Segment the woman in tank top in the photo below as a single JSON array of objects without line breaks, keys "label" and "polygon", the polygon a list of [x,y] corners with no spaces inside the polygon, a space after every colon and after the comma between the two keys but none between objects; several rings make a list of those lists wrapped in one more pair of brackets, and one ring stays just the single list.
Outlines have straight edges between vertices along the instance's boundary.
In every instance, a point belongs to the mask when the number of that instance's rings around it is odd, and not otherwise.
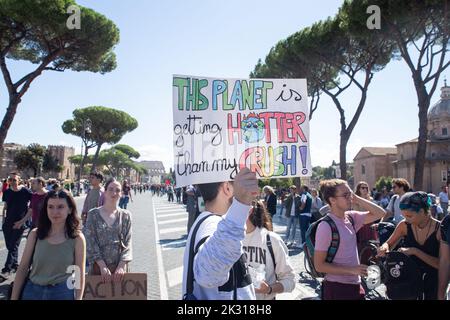
[{"label": "woman in tank top", "polygon": [[[86,249],[85,239],[80,230],[80,221],[77,213],[75,201],[69,192],[65,190],[51,191],[46,196],[38,222],[38,227],[30,232],[15,279],[11,299],[36,300],[81,300],[84,293]],[[74,271],[73,276],[71,272],[66,270]]]},{"label": "woman in tank top", "polygon": [[87,257],[89,265],[89,274],[94,275],[101,275],[104,282],[108,282],[112,281],[119,282],[123,280],[124,274],[128,272],[128,263],[132,261],[132,232],[131,213],[127,210],[118,207],[121,190],[121,185],[116,179],[109,179],[105,185],[104,203],[101,207],[90,209],[86,223],[85,233],[87,245]]},{"label": "woman in tank top", "polygon": [[439,244],[441,240],[440,226],[440,222],[432,217],[430,213],[431,200],[425,192],[419,191],[417,192],[409,192],[403,195],[400,200],[400,208],[405,219],[399,223],[390,238],[379,248],[379,254],[382,255],[395,245],[402,237],[404,239],[402,247],[397,250],[404,253],[413,259],[421,270],[423,282],[423,297],[418,297],[427,300],[437,300],[439,257]]}]

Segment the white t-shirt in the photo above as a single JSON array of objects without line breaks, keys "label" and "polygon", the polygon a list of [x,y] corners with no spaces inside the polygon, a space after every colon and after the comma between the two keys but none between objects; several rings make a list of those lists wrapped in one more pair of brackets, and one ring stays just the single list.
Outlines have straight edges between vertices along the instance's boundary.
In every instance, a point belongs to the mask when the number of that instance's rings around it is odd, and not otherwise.
[{"label": "white t-shirt", "polygon": [[[272,286],[277,280],[278,275],[278,281],[284,286],[284,292],[291,292],[295,287],[295,274],[289,259],[289,251],[288,249],[279,235],[264,228],[257,228],[250,233],[247,233],[243,242],[243,248],[247,258],[247,262],[251,268],[258,269],[262,265],[265,272],[265,282]],[[274,268],[273,260],[267,245],[267,236],[268,232],[270,236],[276,265],[276,268]],[[270,300],[274,298],[276,294],[256,294],[257,300]]]},{"label": "white t-shirt", "polygon": [[[306,204],[307,198],[306,194],[302,194],[301,198],[301,202],[302,204]],[[305,212],[300,214],[303,216],[307,216],[311,217],[311,213],[309,212]]]},{"label": "white t-shirt", "polygon": [[290,216],[292,216],[290,217],[295,216],[295,197],[293,197],[291,209]]},{"label": "white t-shirt", "polygon": [[[395,224],[397,224],[401,221],[404,220],[400,207],[399,208],[400,202],[400,196],[398,195],[394,195],[390,200],[390,201],[387,207],[387,210],[394,213],[394,218],[393,220]],[[395,199],[395,204],[393,203],[394,201]]]}]

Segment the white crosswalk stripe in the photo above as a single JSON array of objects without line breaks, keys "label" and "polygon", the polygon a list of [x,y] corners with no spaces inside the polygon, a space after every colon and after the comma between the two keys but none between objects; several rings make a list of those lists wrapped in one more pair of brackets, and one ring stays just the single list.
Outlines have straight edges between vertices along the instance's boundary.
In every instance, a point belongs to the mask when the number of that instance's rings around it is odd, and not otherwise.
[{"label": "white crosswalk stripe", "polygon": [[175,203],[168,203],[166,199],[162,198],[157,199],[153,198],[156,218],[158,226],[160,239],[158,243],[160,249],[163,254],[164,266],[164,270],[167,281],[167,288],[170,295],[174,295],[173,299],[178,299],[181,295],[181,289],[183,269],[183,256],[186,245],[188,214],[186,210],[186,206]]},{"label": "white crosswalk stripe", "polygon": [[183,270],[183,266],[176,268],[168,271],[166,274],[167,274],[168,282],[169,287],[172,287],[178,285],[182,283]]},{"label": "white crosswalk stripe", "polygon": [[167,234],[174,233],[182,231],[186,231],[186,227],[173,227],[175,228],[160,229],[160,234]]},{"label": "white crosswalk stripe", "polygon": [[179,222],[184,222],[186,221],[187,223],[188,218],[186,217],[187,218],[176,219],[160,221],[159,222],[158,221],[159,225],[167,224],[171,224]]},{"label": "white crosswalk stripe", "polygon": [[160,218],[165,218],[169,217],[180,216],[187,215],[187,213],[185,212],[176,212],[178,213],[159,214],[157,215],[159,219]]}]

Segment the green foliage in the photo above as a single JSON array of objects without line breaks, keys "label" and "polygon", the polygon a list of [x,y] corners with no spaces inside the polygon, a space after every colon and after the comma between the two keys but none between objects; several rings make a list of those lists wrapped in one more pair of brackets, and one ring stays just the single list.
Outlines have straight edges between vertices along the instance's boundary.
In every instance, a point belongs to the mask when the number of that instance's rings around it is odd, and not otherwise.
[{"label": "green foliage", "polygon": [[[339,14],[332,18],[314,23],[311,27],[305,28],[280,41],[271,49],[264,62],[259,61],[251,75],[258,77],[291,78],[308,78],[308,94],[311,98],[310,111],[310,119],[313,112],[317,107],[321,92],[326,93],[332,100],[339,112],[340,120],[340,160],[342,176],[345,180],[347,176],[346,159],[346,147],[355,126],[365,105],[368,87],[375,71],[381,70],[390,60],[393,48],[390,42],[381,37],[372,38],[362,36],[348,27],[347,16],[343,14]],[[354,114],[348,124],[346,112],[349,108],[341,103],[340,94],[352,86],[360,90],[359,101]],[[312,105],[315,99],[316,106]]]},{"label": "green foliage", "polygon": [[[123,136],[125,134],[137,128],[138,124],[137,120],[129,115],[128,113],[115,109],[99,106],[93,106],[85,108],[73,110],[73,119],[67,120],[63,123],[62,128],[64,133],[82,137],[86,135],[86,139],[92,143],[91,145],[96,145],[105,143],[114,144],[118,142]],[[87,119],[91,121],[90,132],[87,136],[84,132],[83,120],[85,124]]]},{"label": "green foliage", "polygon": [[59,70],[87,71],[105,73],[114,70],[116,66],[116,59],[113,49],[119,41],[119,31],[114,23],[101,14],[96,12],[91,9],[80,6],[81,14],[81,28],[73,30],[67,29],[66,22],[69,17],[66,9],[71,5],[77,5],[74,0],[0,0],[0,40],[1,50],[10,47],[7,53],[9,58],[17,60],[25,60],[35,63],[52,62],[52,68]]},{"label": "green foliage", "polygon": [[[125,134],[137,128],[138,124],[137,120],[125,112],[111,108],[100,106],[93,106],[85,108],[73,110],[73,119],[67,120],[63,123],[62,128],[63,132],[67,134],[71,134],[82,138],[84,145],[87,150],[93,147],[98,147],[92,162],[94,169],[97,164],[100,149],[103,144],[114,144],[120,141]],[[122,150],[133,157],[140,154],[132,148],[124,145],[118,145]],[[90,122],[89,131],[85,131],[87,122]]]},{"label": "green foliage", "polygon": [[43,163],[42,167],[44,171],[51,172],[58,172],[58,173],[62,171],[64,167],[61,165],[59,163],[58,159],[52,155],[51,155],[49,151],[47,150],[45,154],[43,159]]},{"label": "green foliage", "polygon": [[14,158],[14,162],[19,170],[27,170],[29,169],[33,171],[33,175],[34,177],[41,172],[43,164],[45,153],[46,155],[46,147],[40,145],[35,143],[33,143],[26,148],[18,151]]},{"label": "green foliage", "polygon": [[293,186],[293,178],[276,178],[274,179],[262,179],[258,180],[258,184],[260,188],[262,188],[267,185],[268,185],[274,188],[274,189],[281,188],[289,188],[292,184]]},{"label": "green foliage", "polygon": [[[68,158],[68,159],[71,164],[78,165],[78,167],[81,163],[82,156],[80,155],[75,155]],[[90,154],[89,157],[88,155],[84,161],[84,164],[92,164],[93,158],[92,154],[91,156]]]},{"label": "green foliage", "polygon": [[392,177],[386,177],[382,176],[376,181],[375,186],[376,190],[380,192],[384,187],[389,192],[392,188]]},{"label": "green foliage", "polygon": [[101,151],[98,160],[98,164],[106,167],[110,174],[114,177],[119,178],[122,170],[129,169],[134,169],[140,173],[145,173],[145,168],[131,160],[128,155],[121,151],[113,147],[109,149]]},{"label": "green foliage", "polygon": [[128,145],[120,144],[114,145],[113,149],[119,150],[126,154],[129,158],[133,158],[138,159],[140,156],[139,152],[135,150],[135,149]]}]

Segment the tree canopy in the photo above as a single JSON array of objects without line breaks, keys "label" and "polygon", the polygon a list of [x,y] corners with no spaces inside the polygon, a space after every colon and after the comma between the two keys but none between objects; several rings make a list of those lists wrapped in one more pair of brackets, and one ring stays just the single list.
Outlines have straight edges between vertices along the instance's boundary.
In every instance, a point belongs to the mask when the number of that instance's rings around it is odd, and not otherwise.
[{"label": "tree canopy", "polygon": [[[85,156],[87,156],[87,150],[93,147],[97,147],[93,160],[93,171],[95,169],[101,148],[103,144],[114,144],[120,141],[125,134],[137,128],[138,124],[137,120],[124,111],[114,109],[101,106],[91,106],[91,107],[73,110],[73,119],[67,120],[62,124],[62,129],[65,133],[75,135],[82,138],[85,146]],[[90,129],[87,135],[85,131],[87,118],[90,122]]]},{"label": "tree canopy", "polygon": [[[331,98],[339,113],[340,128],[340,157],[341,177],[346,180],[347,174],[346,147],[366,102],[368,88],[373,76],[374,72],[381,70],[390,61],[393,48],[389,42],[380,37],[376,37],[372,39],[366,39],[348,27],[347,16],[340,12],[334,17],[315,23],[310,27],[305,28],[295,33],[279,43],[271,49],[263,64],[259,61],[251,75],[258,77],[268,77],[307,78],[309,83],[308,88],[308,93],[311,98],[310,117],[318,105],[321,91]],[[345,113],[348,106],[341,105],[340,95],[352,85],[360,90],[360,98],[355,113],[348,124]]]},{"label": "tree canopy", "polygon": [[[14,118],[18,106],[33,81],[46,70],[61,71],[65,70],[98,72],[103,73],[110,72],[116,68],[116,57],[113,50],[119,39],[119,31],[115,24],[104,16],[91,9],[80,6],[80,13],[81,29],[69,29],[66,24],[69,15],[67,11],[68,7],[77,3],[73,0],[0,0],[0,68],[8,91],[9,101],[0,129],[0,149],[2,149],[8,131]],[[6,58],[16,60],[25,60],[37,65],[36,69],[17,80],[12,79],[7,63]]]},{"label": "tree canopy", "polygon": [[[424,190],[423,179],[427,142],[427,117],[431,99],[438,86],[440,76],[444,70],[450,66],[449,51],[450,24],[448,0],[364,0],[352,1],[346,0],[340,11],[346,16],[350,30],[355,33],[359,33],[365,39],[381,38],[392,45],[394,57],[403,60],[410,70],[413,84],[416,92],[418,102],[419,132],[415,162],[414,179],[413,183],[416,190]],[[364,13],[369,5],[377,5],[381,12],[381,29],[367,30]]]}]

